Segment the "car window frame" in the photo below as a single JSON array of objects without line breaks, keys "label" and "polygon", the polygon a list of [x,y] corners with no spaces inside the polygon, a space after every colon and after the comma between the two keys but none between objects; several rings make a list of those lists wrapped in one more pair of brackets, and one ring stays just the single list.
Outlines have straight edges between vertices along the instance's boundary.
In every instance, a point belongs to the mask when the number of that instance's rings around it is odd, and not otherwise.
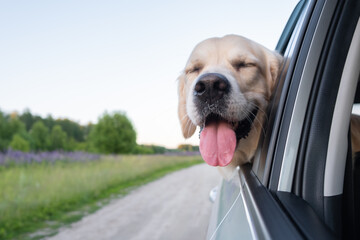
[{"label": "car window frame", "polygon": [[[330,194],[325,194],[325,183],[326,166],[328,159],[328,151],[331,128],[335,105],[346,59],[349,52],[349,48],[359,16],[360,2],[349,0],[347,1],[338,1],[338,5],[334,14],[334,19],[325,44],[312,93],[312,96],[309,104],[297,160],[297,171],[294,177],[295,180],[292,187],[292,192],[306,201],[331,230],[339,236],[352,230],[348,228],[351,221],[351,217],[343,216],[345,207],[348,203],[344,204],[343,200],[345,196],[338,190],[334,191]],[[337,174],[331,174],[331,177],[340,181],[344,180],[344,170],[336,168]],[[351,160],[351,145],[346,154],[337,160],[343,164],[347,161]],[[343,186],[337,184],[337,190]]]},{"label": "car window frame", "polygon": [[264,185],[268,187],[270,182],[270,175],[273,168],[273,159],[278,140],[278,133],[282,122],[283,114],[289,87],[291,83],[292,75],[296,64],[302,41],[303,40],[306,28],[310,20],[311,14],[316,1],[302,0],[297,4],[286,25],[277,45],[276,49],[284,56],[284,60],[278,80],[278,83],[268,110],[268,121],[266,124],[266,133],[260,140],[258,149],[253,160],[253,170]]}]

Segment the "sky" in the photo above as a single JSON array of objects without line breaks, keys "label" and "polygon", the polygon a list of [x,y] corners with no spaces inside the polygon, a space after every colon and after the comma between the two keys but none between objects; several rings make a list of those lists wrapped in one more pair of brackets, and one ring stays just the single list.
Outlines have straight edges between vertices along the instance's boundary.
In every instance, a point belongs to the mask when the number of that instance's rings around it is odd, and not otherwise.
[{"label": "sky", "polygon": [[177,78],[183,69],[191,51],[198,42],[210,37],[232,34],[242,35],[258,42],[270,49],[274,49],[289,16],[298,1],[294,0],[237,0],[199,0],[166,1],[126,0],[81,1],[77,0],[47,1],[43,0],[9,1],[0,0],[0,110],[7,113],[15,111],[21,113],[28,108],[32,113],[44,117],[50,114],[55,118],[67,118],[81,124],[96,123],[99,117],[105,112],[123,111],[135,126],[138,144],[154,144],[175,148],[180,144],[199,144],[198,130],[191,139],[185,140],[182,136],[177,115]]}]

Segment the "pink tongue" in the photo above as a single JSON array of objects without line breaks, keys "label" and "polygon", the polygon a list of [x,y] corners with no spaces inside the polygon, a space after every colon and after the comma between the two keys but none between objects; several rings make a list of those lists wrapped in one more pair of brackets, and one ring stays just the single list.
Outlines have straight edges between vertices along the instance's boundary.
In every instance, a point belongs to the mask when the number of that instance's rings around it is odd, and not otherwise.
[{"label": "pink tongue", "polygon": [[233,157],[235,151],[236,145],[236,136],[234,131],[230,127],[228,123],[221,121],[219,122],[214,122],[205,127],[202,131],[200,137],[200,151],[203,158],[209,165],[214,166],[224,166],[228,165],[231,161]]}]

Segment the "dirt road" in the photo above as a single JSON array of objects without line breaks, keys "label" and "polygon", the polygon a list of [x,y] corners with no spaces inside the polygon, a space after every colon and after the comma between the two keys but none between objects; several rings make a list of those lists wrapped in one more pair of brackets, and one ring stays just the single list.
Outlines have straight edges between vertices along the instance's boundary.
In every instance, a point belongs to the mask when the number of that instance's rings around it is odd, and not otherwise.
[{"label": "dirt road", "polygon": [[168,175],[160,179],[136,189],[128,195],[111,203],[103,208],[66,228],[61,230],[58,234],[48,239],[55,240],[66,240],[70,239],[75,240],[79,239],[133,240],[170,239],[174,240],[179,239],[205,239],[212,204],[209,200],[209,191],[220,182],[220,176],[216,169],[205,164],[201,164]]}]

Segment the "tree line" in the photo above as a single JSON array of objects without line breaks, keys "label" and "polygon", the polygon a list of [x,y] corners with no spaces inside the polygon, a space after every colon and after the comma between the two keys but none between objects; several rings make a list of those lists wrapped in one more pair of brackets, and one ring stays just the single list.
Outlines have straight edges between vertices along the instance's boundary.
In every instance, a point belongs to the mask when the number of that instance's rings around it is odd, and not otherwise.
[{"label": "tree line", "polygon": [[101,153],[127,153],[144,154],[163,153],[168,150],[164,147],[151,145],[136,145],[136,133],[132,124],[125,114],[121,112],[105,113],[100,117],[97,124],[91,124],[83,125],[68,119],[54,119],[50,114],[45,118],[31,113],[30,110],[26,110],[21,114],[14,112],[8,115],[0,110],[0,151],[5,151],[9,148],[26,152],[31,151],[35,152],[60,150],[67,151],[83,151]]}]

